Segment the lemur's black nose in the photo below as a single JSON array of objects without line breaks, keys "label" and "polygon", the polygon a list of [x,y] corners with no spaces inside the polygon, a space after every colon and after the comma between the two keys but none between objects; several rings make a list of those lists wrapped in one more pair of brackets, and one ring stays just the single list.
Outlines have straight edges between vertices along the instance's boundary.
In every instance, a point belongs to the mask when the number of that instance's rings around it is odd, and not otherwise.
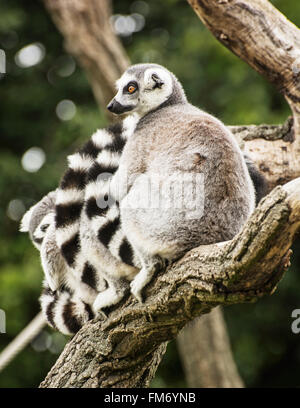
[{"label": "lemur's black nose", "polygon": [[107,106],[107,109],[111,112],[113,112],[114,108],[114,99],[111,101],[110,102]]},{"label": "lemur's black nose", "polygon": [[119,103],[119,102],[114,99],[113,98],[109,104],[108,103],[107,109],[111,112],[117,114],[123,113],[124,111],[124,106]]},{"label": "lemur's black nose", "polygon": [[120,114],[130,111],[134,108],[134,106],[128,105],[123,105],[114,99],[112,99],[110,103],[107,105],[107,109],[111,112],[115,114]]}]

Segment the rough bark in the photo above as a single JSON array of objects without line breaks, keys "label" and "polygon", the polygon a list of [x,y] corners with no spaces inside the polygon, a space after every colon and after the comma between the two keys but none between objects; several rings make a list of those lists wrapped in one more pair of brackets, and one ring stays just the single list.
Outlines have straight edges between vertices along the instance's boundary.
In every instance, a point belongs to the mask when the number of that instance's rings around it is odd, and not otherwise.
[{"label": "rough bark", "polygon": [[300,30],[266,0],[188,0],[189,3],[206,26],[219,41],[258,72],[268,79],[285,97],[291,108],[293,115],[293,126],[287,133],[287,138],[270,141],[263,138],[248,140],[245,144],[245,149],[265,174],[270,182],[270,187],[274,187],[278,182],[282,184],[300,175],[300,56],[299,52],[300,46]]},{"label": "rough bark", "polygon": [[143,387],[148,385],[154,374],[153,363],[157,364],[166,342],[174,338],[185,325],[196,317],[206,313],[216,306],[255,301],[265,295],[273,293],[278,283],[289,265],[290,249],[295,235],[300,226],[300,177],[282,187],[278,186],[262,201],[244,227],[243,231],[232,240],[225,243],[199,247],[189,252],[165,271],[160,273],[146,288],[146,303],[140,304],[130,296],[109,315],[107,319],[100,317],[86,324],[69,343],[41,385],[43,387]]},{"label": "rough bark", "polygon": [[179,334],[177,338],[180,354],[185,354],[181,356],[187,381],[189,387],[203,388],[240,388],[244,386],[238,372],[231,352],[231,348],[221,307],[216,307],[210,313],[195,319],[187,324],[185,328]]},{"label": "rough bark", "polygon": [[291,140],[291,135],[293,132],[293,121],[289,118],[284,125],[234,126],[228,126],[236,137],[241,147],[257,165],[259,169],[264,175],[268,181],[270,190],[279,184],[281,185],[295,178],[300,176],[300,151],[295,140]]},{"label": "rough bark", "polygon": [[297,142],[299,150],[300,142],[300,58],[299,52],[300,46],[300,30],[282,14],[267,0],[188,0],[188,2],[202,21],[218,40],[240,58],[265,77],[284,95],[293,112],[295,133],[299,136]]}]

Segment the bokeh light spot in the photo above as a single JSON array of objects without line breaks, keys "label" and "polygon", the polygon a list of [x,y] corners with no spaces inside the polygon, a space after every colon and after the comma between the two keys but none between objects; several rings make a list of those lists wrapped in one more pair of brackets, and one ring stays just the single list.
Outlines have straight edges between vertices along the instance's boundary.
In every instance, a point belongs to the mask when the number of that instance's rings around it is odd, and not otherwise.
[{"label": "bokeh light spot", "polygon": [[63,100],[59,102],[56,107],[56,113],[59,119],[63,121],[67,121],[72,119],[76,113],[76,107],[74,103],[70,100]]},{"label": "bokeh light spot", "polygon": [[46,156],[44,152],[41,148],[37,147],[33,147],[31,148],[25,152],[21,160],[22,165],[24,169],[25,170],[29,172],[36,172],[42,167],[45,162]]},{"label": "bokeh light spot", "polygon": [[125,16],[120,14],[114,15],[111,17],[110,21],[112,25],[114,32],[118,35],[125,37],[130,36],[135,32],[141,31],[143,28],[145,24],[145,19],[143,15],[137,13],[133,13],[135,14]]},{"label": "bokeh light spot", "polygon": [[19,50],[15,56],[15,61],[17,65],[23,68],[27,68],[38,64],[42,61],[45,55],[45,47],[40,43],[34,43],[24,47],[20,50]]},{"label": "bokeh light spot", "polygon": [[52,339],[50,334],[43,330],[35,337],[31,343],[32,348],[36,351],[39,352],[46,351],[50,346],[52,342]]},{"label": "bokeh light spot", "polygon": [[24,203],[19,199],[14,199],[10,201],[7,208],[7,216],[11,219],[15,221],[19,221],[22,217],[26,210]]}]

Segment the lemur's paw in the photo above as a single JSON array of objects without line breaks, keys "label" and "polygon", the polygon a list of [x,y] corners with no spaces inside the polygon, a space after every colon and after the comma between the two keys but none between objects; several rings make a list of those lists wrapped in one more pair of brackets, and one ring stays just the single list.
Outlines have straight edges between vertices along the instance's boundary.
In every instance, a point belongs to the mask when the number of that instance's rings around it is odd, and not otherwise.
[{"label": "lemur's paw", "polygon": [[130,284],[130,287],[132,295],[141,303],[143,303],[142,292],[143,289],[148,282],[148,280],[142,270],[133,280]]},{"label": "lemur's paw", "polygon": [[115,288],[108,288],[103,292],[99,293],[95,300],[93,304],[93,311],[96,313],[101,313],[106,316],[102,309],[105,308],[109,307],[116,304],[117,303],[122,299],[124,294],[120,291],[120,292],[115,290]]},{"label": "lemur's paw", "polygon": [[134,297],[139,301],[137,302],[143,303],[143,299],[142,297],[141,290],[138,289],[134,286],[136,285],[131,285],[131,292]]},{"label": "lemur's paw", "polygon": [[106,295],[99,294],[95,300],[93,304],[93,311],[96,313],[101,313],[101,314],[106,316],[105,312],[101,309],[108,307],[112,304],[111,302]]}]

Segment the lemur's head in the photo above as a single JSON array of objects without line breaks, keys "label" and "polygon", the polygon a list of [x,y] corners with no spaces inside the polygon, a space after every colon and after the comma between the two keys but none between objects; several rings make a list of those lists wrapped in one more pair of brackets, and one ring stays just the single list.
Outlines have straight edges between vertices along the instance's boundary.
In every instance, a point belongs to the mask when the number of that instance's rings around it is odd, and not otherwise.
[{"label": "lemur's head", "polygon": [[174,75],[164,67],[156,64],[137,64],[128,68],[116,83],[117,89],[117,93],[108,105],[108,110],[115,114],[129,114],[136,112],[139,116],[143,116],[163,104],[173,104],[186,102],[186,98],[182,86]]},{"label": "lemur's head", "polygon": [[29,232],[30,237],[33,243],[39,250],[46,234],[48,228],[51,223],[54,223],[55,215],[55,192],[51,192],[46,196],[39,202],[33,206],[26,212],[21,221],[20,231],[25,232]]}]

